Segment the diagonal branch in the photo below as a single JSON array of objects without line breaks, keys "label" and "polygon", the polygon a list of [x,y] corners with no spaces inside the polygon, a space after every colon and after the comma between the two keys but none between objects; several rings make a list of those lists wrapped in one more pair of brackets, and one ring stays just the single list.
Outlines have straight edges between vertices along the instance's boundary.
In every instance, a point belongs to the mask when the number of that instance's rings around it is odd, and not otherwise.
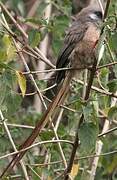
[{"label": "diagonal branch", "polygon": [[[0,4],[1,7],[9,17],[14,24],[22,34],[25,39],[28,39],[28,35],[26,33],[20,25],[20,23],[19,25],[15,19],[7,9],[1,1]],[[29,46],[28,45],[26,46],[26,44],[24,44],[29,50],[34,53],[39,57],[40,57],[41,61],[42,60],[47,64],[54,68],[54,65],[50,62],[51,61],[47,59],[45,55],[41,52],[39,48],[35,47],[35,49],[33,49]],[[14,33],[13,34],[11,30],[11,34],[15,36]]]},{"label": "diagonal branch", "polygon": [[[19,150],[26,148],[31,145],[39,134],[40,132],[45,126],[49,120],[50,117],[55,114],[55,108],[56,110],[58,106],[59,108],[59,106],[64,100],[69,90],[71,78],[71,73],[68,73],[68,77],[67,75],[63,83],[63,84],[55,98],[49,106],[41,120],[37,122],[37,124],[31,134],[24,143],[20,146]],[[11,162],[8,165],[3,172],[0,177],[2,178],[7,171],[12,169],[22,158],[25,155],[26,151],[24,151],[19,154],[15,155]]]},{"label": "diagonal branch", "polygon": [[[68,176],[69,178],[68,174],[71,172],[73,164],[75,157],[76,152],[79,144],[78,141],[79,141],[78,134],[78,129],[79,129],[81,124],[82,124],[84,117],[82,113],[80,120],[78,124],[78,126],[76,130],[75,141],[74,139],[74,144],[71,154],[67,169],[66,168],[64,180],[68,180]],[[88,86],[86,92],[85,98],[83,99],[88,100],[91,89],[91,88],[95,74],[97,65],[97,62],[96,57],[95,59],[92,70],[91,72],[89,81]],[[104,15],[104,17],[105,19],[107,15],[110,2],[110,0],[108,0],[107,3]],[[102,35],[104,28],[102,28],[101,35]]]},{"label": "diagonal branch", "polygon": [[[71,154],[67,169],[66,168],[64,180],[68,180],[69,175],[68,177],[68,175],[71,171],[73,164],[76,152],[79,145],[78,130],[84,119],[84,118],[83,114],[82,114],[80,119],[78,123],[78,128],[77,126],[75,137],[74,144]],[[95,59],[92,69],[90,76],[89,82],[87,88],[84,100],[88,100],[90,94],[91,88],[95,74],[96,70],[97,63],[97,59],[95,57]]]},{"label": "diagonal branch", "polygon": [[[44,100],[42,95],[38,87],[34,78],[32,74],[29,74],[30,78],[34,85],[37,91],[37,93],[45,109],[47,109],[47,107]],[[13,37],[13,41],[16,47],[18,54],[23,62],[24,65],[27,71],[30,72],[30,70],[22,53],[22,51],[20,51],[19,45],[20,44],[16,43],[14,36]],[[65,166],[66,168],[66,162],[64,154],[61,147],[60,143],[58,141],[58,144],[61,156]],[[54,126],[52,122],[52,126],[55,136],[56,139],[59,140],[58,136],[54,128]],[[9,31],[11,35],[12,33],[10,30],[10,29],[8,25],[6,27],[4,24],[5,23],[1,23],[3,24],[3,27],[4,25],[6,30],[7,28],[8,33]],[[51,121],[50,117],[49,120]],[[31,49],[32,51],[34,50],[32,49]],[[30,50],[30,47],[29,48]]]}]

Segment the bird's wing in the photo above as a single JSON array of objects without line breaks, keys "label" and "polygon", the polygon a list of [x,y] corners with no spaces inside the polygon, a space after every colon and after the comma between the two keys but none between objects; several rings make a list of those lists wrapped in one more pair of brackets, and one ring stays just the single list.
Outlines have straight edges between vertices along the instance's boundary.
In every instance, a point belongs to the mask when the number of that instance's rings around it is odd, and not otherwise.
[{"label": "bird's wing", "polygon": [[[84,24],[78,22],[74,22],[70,28],[69,29],[67,34],[66,35],[62,49],[59,54],[56,65],[56,68],[62,68],[66,67],[69,63],[69,57],[75,47],[78,42],[82,40],[86,31],[88,27],[87,28],[86,23],[84,27]],[[56,82],[58,83],[63,79],[65,75],[65,71],[58,71],[56,75]]]}]

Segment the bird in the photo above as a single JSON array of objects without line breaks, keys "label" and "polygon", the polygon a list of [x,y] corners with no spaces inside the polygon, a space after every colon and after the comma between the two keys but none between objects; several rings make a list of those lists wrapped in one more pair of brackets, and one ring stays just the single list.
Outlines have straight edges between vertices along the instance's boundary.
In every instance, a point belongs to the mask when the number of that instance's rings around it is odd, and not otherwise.
[{"label": "bird", "polygon": [[[71,25],[68,29],[64,40],[63,45],[59,53],[56,65],[57,70],[59,68],[71,67],[74,70],[58,71],[56,73],[56,84],[61,86],[60,87],[57,93],[50,104],[48,108],[44,114],[41,120],[36,124],[34,129],[30,135],[21,146],[20,145],[19,151],[26,148],[31,145],[39,134],[42,128],[45,127],[51,116],[53,117],[56,111],[55,111],[64,101],[66,97],[70,87],[70,83],[73,77],[74,77],[83,69],[89,68],[89,67],[93,65],[94,61],[96,60],[95,55],[96,57],[96,51],[95,51],[97,43],[100,37],[101,30],[101,26],[103,21],[103,15],[101,9],[98,7],[90,6],[90,5],[87,7],[82,9],[80,13],[76,15],[75,19]],[[5,172],[12,170],[13,167],[18,164],[18,163],[26,153],[26,150],[16,154],[11,161],[7,166],[3,172],[0,177],[1,178],[7,173]]]},{"label": "bird", "polygon": [[[93,8],[89,6],[90,7],[85,8],[76,16],[76,20],[72,23],[71,27],[69,28],[64,40],[63,46],[59,54],[56,65],[56,68],[63,68],[68,66],[73,68],[80,69],[87,68],[93,64],[95,52],[95,47],[100,35],[100,25],[102,24],[102,20],[103,16],[102,11],[96,8]],[[65,78],[65,71],[58,71],[56,74],[56,82],[58,85],[61,81],[61,80]],[[77,71],[75,71],[72,73],[74,77]]]}]

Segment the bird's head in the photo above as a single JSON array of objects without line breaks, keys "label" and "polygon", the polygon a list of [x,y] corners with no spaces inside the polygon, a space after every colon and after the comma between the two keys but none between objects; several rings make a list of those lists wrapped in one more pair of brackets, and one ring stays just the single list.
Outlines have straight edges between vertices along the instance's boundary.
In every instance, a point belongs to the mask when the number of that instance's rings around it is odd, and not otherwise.
[{"label": "bird's head", "polygon": [[99,23],[103,21],[103,16],[104,16],[102,12],[101,8],[92,6],[88,6],[88,7],[82,9],[82,10],[77,16],[78,20],[79,18],[83,20],[81,21],[90,21],[96,23],[98,23],[99,21]]}]

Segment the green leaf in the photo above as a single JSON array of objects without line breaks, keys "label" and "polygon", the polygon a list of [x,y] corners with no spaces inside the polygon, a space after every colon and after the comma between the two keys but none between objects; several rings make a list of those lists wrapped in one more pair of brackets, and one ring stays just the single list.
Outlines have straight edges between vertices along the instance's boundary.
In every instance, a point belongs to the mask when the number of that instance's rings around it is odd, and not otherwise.
[{"label": "green leaf", "polygon": [[96,125],[96,122],[98,125],[97,121],[98,123],[97,119],[98,121],[98,104],[97,100],[91,100],[93,101],[89,101],[86,105],[84,103],[84,106],[82,106],[84,118],[86,121],[91,122],[93,121]]},{"label": "green leaf", "polygon": [[11,71],[5,71],[0,77],[0,106],[1,106],[6,95],[8,90],[13,88],[13,86],[15,82],[15,78],[14,74],[11,73]]},{"label": "green leaf", "polygon": [[16,82],[16,77],[14,73],[11,72],[13,71],[7,70],[2,74],[0,81],[2,81],[1,84],[4,84],[2,85],[7,86],[11,89],[13,88]]},{"label": "green leaf", "polygon": [[[81,180],[86,180],[90,179],[90,175],[88,171],[86,169],[85,167],[82,173],[79,178]],[[77,180],[76,178],[75,180]]]},{"label": "green leaf", "polygon": [[[18,109],[21,104],[21,97],[17,94],[14,93],[10,91],[7,95],[6,97],[7,101],[6,100],[7,104],[8,114],[14,114]],[[12,103],[12,107],[11,105]]]},{"label": "green leaf", "polygon": [[1,78],[0,81],[0,106],[4,105],[2,104],[4,100],[7,90],[6,86],[2,83],[1,82]]},{"label": "green leaf", "polygon": [[28,39],[29,45],[33,48],[37,46],[39,44],[41,37],[40,33],[36,30],[34,29],[33,29],[29,31],[28,35]]},{"label": "green leaf", "polygon": [[37,10],[37,14],[38,12],[39,17],[42,17],[45,9],[47,6],[49,4],[44,1],[41,2],[41,4],[40,2]]},{"label": "green leaf", "polygon": [[115,64],[113,68],[113,72],[114,72],[116,79],[117,77],[117,64]]},{"label": "green leaf", "polygon": [[110,120],[115,119],[117,119],[117,106],[114,106],[110,108],[108,112],[108,117]]},{"label": "green leaf", "polygon": [[49,131],[42,131],[40,135],[42,140],[45,141],[53,138],[54,136],[53,131],[47,130]]},{"label": "green leaf", "polygon": [[[108,168],[107,169],[110,175],[116,168],[117,166],[117,156],[116,155],[114,156],[113,157],[110,163],[109,164]],[[114,179],[115,178],[111,179],[114,180]],[[115,180],[117,180],[116,178]]]},{"label": "green leaf", "polygon": [[59,17],[55,17],[53,21],[54,21],[53,28],[53,40],[52,47],[54,51],[54,52],[57,56],[59,49],[60,51],[61,46],[61,42],[62,42],[65,35],[65,29],[68,27],[69,19],[67,16],[57,16]]},{"label": "green leaf", "polygon": [[2,42],[3,46],[0,52],[0,61],[3,61],[8,62],[12,60],[13,60],[13,59],[16,55],[16,51],[15,53],[16,50],[14,46],[13,45],[12,39],[11,39],[9,35],[5,34],[2,39]]},{"label": "green leaf", "polygon": [[24,75],[23,76],[22,72],[16,71],[16,74],[19,86],[22,93],[23,98],[25,96],[26,88],[26,79]]},{"label": "green leaf", "polygon": [[109,81],[110,82],[106,85],[109,87],[109,91],[115,93],[117,89],[117,79],[113,79],[115,80]]},{"label": "green leaf", "polygon": [[10,67],[6,66],[8,65],[2,62],[0,62],[0,69],[4,69],[2,68],[6,69]]},{"label": "green leaf", "polygon": [[7,64],[9,63],[6,63],[0,62],[0,70],[2,74],[6,68],[6,72],[12,70],[10,71],[15,72],[15,70],[11,67]]},{"label": "green leaf", "polygon": [[101,83],[105,88],[108,82],[109,70],[106,68],[102,68],[104,69],[101,69],[99,76]]},{"label": "green leaf", "polygon": [[42,27],[47,25],[47,20],[42,18],[39,19],[35,18],[29,18],[25,19],[25,22],[29,22],[39,26],[43,26]]},{"label": "green leaf", "polygon": [[116,52],[117,40],[117,32],[113,33],[109,39],[109,43],[110,47],[113,51],[115,50]]},{"label": "green leaf", "polygon": [[83,154],[91,153],[95,146],[96,141],[98,133],[98,129],[96,125],[92,123],[88,123],[86,122],[82,124],[79,130],[79,137],[81,144],[81,150]]},{"label": "green leaf", "polygon": [[6,62],[7,60],[6,50],[4,49],[0,49],[0,62],[4,62],[2,61]]},{"label": "green leaf", "polygon": [[26,13],[25,4],[26,3],[22,0],[12,0],[11,3],[12,1],[11,5],[12,3],[12,8],[16,11],[17,11],[21,14],[19,15],[24,17]]},{"label": "green leaf", "polygon": [[36,82],[38,86],[41,90],[45,89],[47,86],[47,82],[46,82],[43,80],[36,80]]},{"label": "green leaf", "polygon": [[53,45],[53,50],[56,56],[57,54],[58,56],[58,52],[60,49],[61,45],[61,41],[59,39],[55,39],[54,38],[53,43],[52,47]]},{"label": "green leaf", "polygon": [[12,71],[5,71],[0,77],[0,106],[1,110],[6,112],[6,115],[12,115],[18,108],[21,103],[21,97],[13,91],[13,86],[16,85],[16,76],[14,76],[14,74],[10,72]]},{"label": "green leaf", "polygon": [[[5,95],[4,99],[2,103],[1,108],[3,110],[6,110],[6,115],[9,115],[7,116],[14,114],[18,109],[21,103],[21,97],[17,94],[13,92],[8,88]],[[3,108],[4,106],[4,109]]]},{"label": "green leaf", "polygon": [[[9,142],[8,138],[6,137],[5,137],[4,133],[3,135],[0,135],[0,153],[3,153],[9,149],[9,151],[11,147],[12,148],[10,143]],[[1,163],[0,165],[1,167]],[[0,130],[1,130],[1,129],[0,128]]]}]

